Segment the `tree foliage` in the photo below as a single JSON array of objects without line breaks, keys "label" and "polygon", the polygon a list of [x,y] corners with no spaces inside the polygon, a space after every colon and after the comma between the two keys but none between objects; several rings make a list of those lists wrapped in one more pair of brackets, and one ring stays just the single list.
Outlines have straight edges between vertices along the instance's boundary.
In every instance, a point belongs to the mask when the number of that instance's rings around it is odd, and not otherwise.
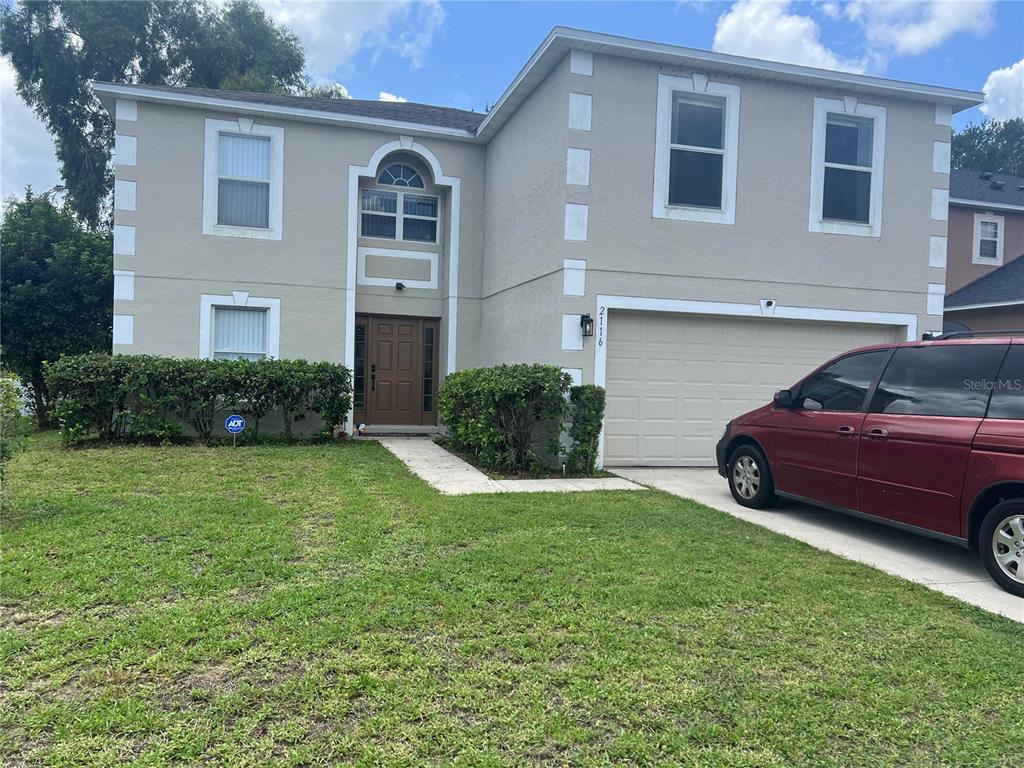
[{"label": "tree foliage", "polygon": [[89,87],[89,80],[134,84],[189,86],[284,93],[305,89],[304,52],[296,35],[274,24],[253,0],[232,0],[220,7],[203,0],[76,2],[72,0],[21,1],[18,5],[0,5],[0,53],[9,57],[17,73],[19,94],[41,119],[53,137],[69,204],[82,219],[96,227],[107,211],[112,181],[110,162],[113,128],[111,119]]},{"label": "tree foliage", "polygon": [[957,169],[968,169],[1024,177],[1024,118],[1013,118],[1005,121],[988,120],[980,124],[972,124],[952,137],[952,166]]},{"label": "tree foliage", "polygon": [[112,326],[112,246],[109,232],[87,230],[65,207],[57,208],[47,197],[34,196],[29,189],[23,200],[11,200],[6,204],[0,232],[0,321],[5,365],[20,377],[31,389],[38,421],[42,427],[48,424],[48,398],[43,373],[43,362],[63,355],[110,349]]}]

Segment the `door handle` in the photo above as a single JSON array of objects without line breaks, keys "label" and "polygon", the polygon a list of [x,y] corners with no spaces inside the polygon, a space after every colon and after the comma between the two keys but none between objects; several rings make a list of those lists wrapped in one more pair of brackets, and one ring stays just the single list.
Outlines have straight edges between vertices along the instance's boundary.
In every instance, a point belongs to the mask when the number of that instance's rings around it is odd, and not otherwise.
[{"label": "door handle", "polygon": [[871,428],[866,434],[869,439],[881,441],[888,439],[888,433],[886,429],[882,428]]},{"label": "door handle", "polygon": [[375,384],[376,376],[375,369],[376,367],[374,363],[371,367],[371,376],[370,374],[371,382],[371,391],[375,391]]},{"label": "door handle", "polygon": [[835,430],[838,437],[853,437],[855,433],[855,429],[851,426],[841,426]]}]

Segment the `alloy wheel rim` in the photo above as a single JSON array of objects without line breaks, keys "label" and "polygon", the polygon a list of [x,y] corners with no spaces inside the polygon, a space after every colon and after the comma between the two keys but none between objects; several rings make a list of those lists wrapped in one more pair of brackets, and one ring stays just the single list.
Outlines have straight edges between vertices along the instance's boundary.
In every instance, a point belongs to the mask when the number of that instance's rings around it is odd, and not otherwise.
[{"label": "alloy wheel rim", "polygon": [[732,470],[734,488],[743,499],[752,499],[757,493],[760,486],[760,470],[755,460],[747,454],[737,460]]},{"label": "alloy wheel rim", "polygon": [[992,548],[996,563],[1004,574],[1016,582],[1024,584],[1024,515],[1010,515],[1004,519],[995,527],[992,537]]}]

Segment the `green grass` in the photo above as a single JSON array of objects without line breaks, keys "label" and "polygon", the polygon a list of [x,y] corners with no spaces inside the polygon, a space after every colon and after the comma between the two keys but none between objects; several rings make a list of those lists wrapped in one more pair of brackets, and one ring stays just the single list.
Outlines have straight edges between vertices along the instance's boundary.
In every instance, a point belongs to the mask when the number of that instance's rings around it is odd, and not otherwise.
[{"label": "green grass", "polygon": [[707,509],[658,492],[441,497],[377,445],[62,449],[45,435],[10,466],[3,526],[0,762],[6,765],[224,765],[228,766],[614,764],[721,766],[1020,766],[1024,760],[1023,632],[1021,626]]}]

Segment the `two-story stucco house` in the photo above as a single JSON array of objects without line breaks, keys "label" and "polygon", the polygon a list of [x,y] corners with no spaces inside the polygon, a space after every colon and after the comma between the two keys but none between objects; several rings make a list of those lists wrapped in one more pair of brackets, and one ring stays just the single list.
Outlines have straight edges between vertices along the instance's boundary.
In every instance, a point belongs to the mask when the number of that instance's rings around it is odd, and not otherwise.
[{"label": "two-story stucco house", "polygon": [[974,331],[1024,329],[1024,193],[1024,178],[975,170],[953,170],[950,177],[950,207],[948,229],[947,273],[944,329],[949,331],[969,329]]},{"label": "two-story stucco house", "polygon": [[942,327],[952,113],[981,102],[978,93],[808,68],[568,29],[554,29],[487,115],[424,105],[312,99],[193,89],[95,84],[96,92],[116,119],[114,352],[213,357],[262,355],[343,361],[355,371],[356,419],[371,426],[435,424],[435,392],[448,371],[503,362],[538,362],[563,366],[576,379],[608,388],[603,458],[606,464],[708,465],[725,420],[770,398],[830,355],[857,345],[916,337]]}]

